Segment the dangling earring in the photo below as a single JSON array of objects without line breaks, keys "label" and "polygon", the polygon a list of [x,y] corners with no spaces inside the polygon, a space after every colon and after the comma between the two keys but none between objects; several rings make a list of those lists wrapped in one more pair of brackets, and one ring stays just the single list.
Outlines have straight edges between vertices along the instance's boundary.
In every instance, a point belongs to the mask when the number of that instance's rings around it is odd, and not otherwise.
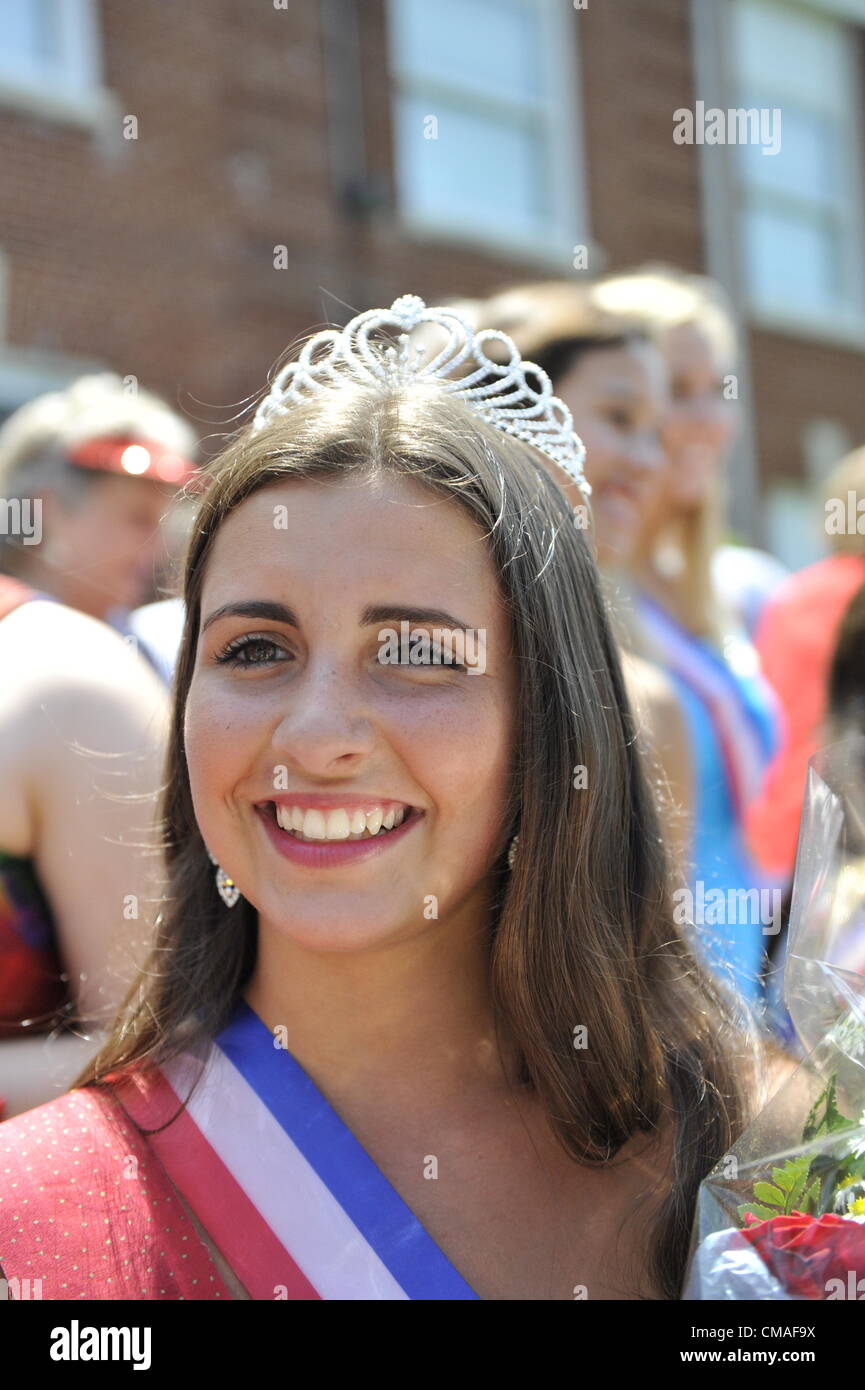
[{"label": "dangling earring", "polygon": [[519,835],[516,835],[511,842],[508,853],[508,863],[509,869],[513,869],[519,842]]},{"label": "dangling earring", "polygon": [[212,863],[218,867],[215,879],[217,889],[222,900],[228,908],[232,908],[237,902],[240,895],[240,890],[234,882],[220,866],[212,853],[208,850],[208,855]]}]

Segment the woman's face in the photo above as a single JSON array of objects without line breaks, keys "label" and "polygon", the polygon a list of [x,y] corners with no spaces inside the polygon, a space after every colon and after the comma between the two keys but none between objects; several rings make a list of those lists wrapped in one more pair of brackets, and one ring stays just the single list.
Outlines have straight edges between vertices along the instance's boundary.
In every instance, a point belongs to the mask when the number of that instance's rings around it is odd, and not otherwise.
[{"label": "woman's face", "polygon": [[114,607],[133,608],[151,596],[156,564],[166,549],[160,524],[175,495],[175,489],[149,478],[106,474],[94,481],[85,499],[70,509],[52,496],[48,507],[46,530],[48,544],[46,558],[57,576],[56,593],[66,604],[103,619]]},{"label": "woman's face", "polygon": [[[487,892],[487,875],[500,844],[511,756],[515,687],[508,623],[483,537],[464,511],[410,479],[385,476],[376,480],[299,480],[263,488],[234,510],[218,531],[208,560],[201,605],[201,632],[185,715],[185,742],[195,814],[205,843],[259,913],[261,923],[310,950],[358,950],[436,930],[451,914],[464,913],[474,926]],[[480,635],[463,650],[433,637],[436,630]],[[464,665],[434,663],[436,651]],[[390,812],[395,828],[378,830]]]},{"label": "woman's face", "polygon": [[575,427],[586,447],[586,475],[592,488],[592,514],[599,560],[602,565],[626,560],[633,547],[644,506],[664,460],[660,433],[668,404],[666,370],[660,352],[649,343],[635,343],[628,346],[588,351],[580,356],[554,383],[556,393],[572,411]]},{"label": "woman's face", "polygon": [[725,398],[725,372],[707,335],[695,324],[683,324],[667,331],[662,342],[670,374],[671,405],[663,437],[669,465],[662,483],[667,505],[682,510],[696,509],[703,502],[731,442],[736,426],[736,408],[733,400]]}]

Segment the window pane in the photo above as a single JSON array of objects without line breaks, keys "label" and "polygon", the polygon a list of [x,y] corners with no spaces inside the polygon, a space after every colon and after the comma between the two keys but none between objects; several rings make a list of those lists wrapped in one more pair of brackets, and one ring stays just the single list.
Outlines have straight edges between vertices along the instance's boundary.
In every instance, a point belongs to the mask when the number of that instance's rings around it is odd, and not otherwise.
[{"label": "window pane", "polygon": [[770,209],[750,208],[745,215],[745,242],[751,300],[764,308],[786,311],[832,311],[842,307],[842,288],[840,283],[838,233],[834,227],[818,220],[787,215]]},{"label": "window pane", "polygon": [[0,0],[0,64],[6,68],[13,68],[22,62],[29,66],[40,66],[53,61],[56,57],[56,34],[54,8],[54,0]]},{"label": "window pane", "polygon": [[[537,131],[526,122],[495,120],[436,101],[434,114],[421,98],[401,98],[397,104],[397,162],[402,198],[414,215],[438,223],[452,219],[464,225],[492,226],[512,235],[536,235],[550,214],[545,193],[545,146]],[[424,138],[425,120],[433,113],[437,122],[437,139]]]},{"label": "window pane", "polygon": [[780,121],[780,150],[776,153],[764,154],[758,144],[744,144],[738,147],[741,172],[748,184],[769,191],[792,194],[806,200],[825,203],[843,197],[844,189],[840,161],[842,153],[846,154],[846,132],[833,120],[785,104]]},{"label": "window pane", "polygon": [[790,7],[787,3],[771,3],[767,0],[737,0],[732,11],[734,59],[742,86],[763,94],[761,100],[775,106],[784,95],[795,101],[797,105],[840,114],[845,110],[844,74],[846,70],[844,49],[845,29],[835,21]]},{"label": "window pane", "polygon": [[536,6],[519,0],[402,0],[393,0],[391,8],[395,50],[399,64],[414,75],[439,78],[484,93],[521,100],[536,100],[542,96],[540,53],[540,17]]}]

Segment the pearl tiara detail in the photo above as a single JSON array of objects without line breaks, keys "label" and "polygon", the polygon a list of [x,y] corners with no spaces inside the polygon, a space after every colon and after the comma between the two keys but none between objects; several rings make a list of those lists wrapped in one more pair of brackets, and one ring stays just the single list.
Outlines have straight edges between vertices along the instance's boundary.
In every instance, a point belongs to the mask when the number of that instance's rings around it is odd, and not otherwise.
[{"label": "pearl tiara detail", "polygon": [[[279,371],[255,413],[252,428],[254,434],[288,412],[289,407],[336,382],[347,366],[360,381],[400,385],[413,380],[435,380],[493,426],[532,445],[561,468],[577,484],[586,500],[592,491],[583,472],[585,447],[573,428],[573,417],[564,402],[553,394],[550,378],[536,364],[522,361],[513,340],[497,329],[475,331],[459,313],[445,306],[428,308],[420,297],[408,294],[395,299],[389,310],[375,309],[357,315],[342,329],[326,329],[311,337],[297,358]],[[422,361],[429,348],[411,343],[411,333],[422,324],[431,324],[445,331],[447,342],[431,360]],[[489,358],[484,347],[491,342],[502,343],[509,357],[506,363]],[[398,329],[397,344],[374,347],[371,340],[377,335]],[[451,375],[470,358],[477,366],[467,374]],[[539,380],[539,390],[525,380],[528,370]]]}]

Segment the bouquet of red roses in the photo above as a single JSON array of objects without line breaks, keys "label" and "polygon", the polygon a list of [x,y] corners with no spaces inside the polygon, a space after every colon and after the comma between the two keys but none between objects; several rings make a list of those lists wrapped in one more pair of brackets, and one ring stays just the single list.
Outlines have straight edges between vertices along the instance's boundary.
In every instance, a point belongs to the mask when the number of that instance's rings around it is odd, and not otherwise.
[{"label": "bouquet of red roses", "polygon": [[764,1300],[865,1299],[865,740],[859,737],[823,750],[811,763],[797,858],[784,980],[784,999],[805,1058],[742,1137],[701,1185],[690,1265],[682,1298]]}]

